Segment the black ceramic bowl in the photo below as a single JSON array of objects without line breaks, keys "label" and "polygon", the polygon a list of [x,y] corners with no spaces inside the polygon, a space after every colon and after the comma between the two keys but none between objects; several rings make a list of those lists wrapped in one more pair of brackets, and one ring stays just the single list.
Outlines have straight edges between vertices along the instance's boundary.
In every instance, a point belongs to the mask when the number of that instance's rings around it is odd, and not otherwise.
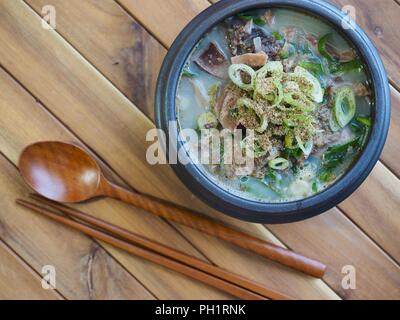
[{"label": "black ceramic bowl", "polygon": [[[198,166],[192,163],[185,165],[179,164],[171,165],[176,174],[193,193],[208,204],[220,211],[234,217],[248,221],[264,223],[284,223],[298,221],[317,215],[335,206],[349,196],[366,178],[378,160],[384,145],[388,130],[390,118],[390,98],[387,75],[381,60],[374,46],[363,31],[358,27],[351,29],[342,29],[344,14],[336,8],[323,1],[301,0],[222,0],[201,13],[191,21],[179,35],[168,52],[160,72],[157,86],[155,108],[157,126],[163,130],[171,141],[177,141],[177,129],[168,132],[168,122],[176,120],[175,97],[180,73],[187,58],[198,41],[214,26],[225,19],[239,13],[261,8],[286,8],[303,12],[315,16],[332,25],[346,39],[355,46],[367,67],[373,90],[375,103],[372,112],[373,123],[368,142],[358,159],[345,175],[325,190],[311,197],[297,201],[282,203],[267,203],[244,199],[226,191],[211,181],[203,174]],[[178,141],[177,148],[182,146]]]}]

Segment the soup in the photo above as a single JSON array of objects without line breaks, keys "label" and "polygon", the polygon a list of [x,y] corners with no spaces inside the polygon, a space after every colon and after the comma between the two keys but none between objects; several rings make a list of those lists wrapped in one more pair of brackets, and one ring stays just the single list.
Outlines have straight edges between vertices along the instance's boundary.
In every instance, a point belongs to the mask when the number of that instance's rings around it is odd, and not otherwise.
[{"label": "soup", "polygon": [[[228,19],[213,28],[196,46],[188,58],[182,71],[176,94],[176,107],[179,129],[197,129],[201,146],[208,145],[210,152],[220,155],[219,162],[198,164],[200,168],[211,180],[230,192],[245,198],[265,202],[286,202],[302,199],[320,192],[339,179],[350,167],[357,158],[366,142],[371,124],[370,112],[373,101],[370,84],[362,61],[353,47],[336,31],[322,21],[302,13],[286,9],[269,9],[243,13]],[[230,162],[226,160],[224,144],[214,144],[209,137],[233,135],[239,131],[241,135],[239,143],[239,153],[235,148]],[[247,163],[237,161],[235,155],[241,154],[239,158],[252,155],[253,162],[251,168],[247,168]],[[187,151],[191,157],[195,157],[193,148],[187,146]]]}]

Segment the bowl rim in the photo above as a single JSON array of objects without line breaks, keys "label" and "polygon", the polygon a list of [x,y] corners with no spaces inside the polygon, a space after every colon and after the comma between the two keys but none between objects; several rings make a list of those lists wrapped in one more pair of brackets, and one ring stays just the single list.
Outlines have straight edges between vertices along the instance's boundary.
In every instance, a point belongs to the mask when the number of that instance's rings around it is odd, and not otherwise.
[{"label": "bowl rim", "polygon": [[[335,7],[325,2],[310,0],[222,0],[208,8],[195,17],[182,31],[178,36],[167,53],[160,71],[156,87],[155,106],[155,114],[157,127],[165,132],[167,141],[176,141],[178,130],[168,130],[168,122],[176,120],[175,99],[180,73],[188,56],[201,38],[214,26],[225,19],[238,13],[262,8],[275,7],[281,7],[299,11],[315,16],[330,24],[355,47],[367,67],[375,98],[375,107],[372,111],[373,123],[369,136],[368,142],[356,161],[348,171],[334,183],[324,190],[308,198],[289,202],[269,203],[246,199],[229,192],[216,184],[205,175],[198,166],[190,162],[185,165],[179,163],[170,165],[178,177],[186,186],[190,190],[207,204],[224,213],[239,219],[252,222],[267,223],[285,223],[303,220],[322,213],[332,208],[345,199],[357,189],[370,173],[378,160],[383,148],[388,133],[390,118],[390,94],[387,75],[381,59],[377,50],[363,30],[358,25],[353,29],[344,29],[340,27],[345,14]],[[182,142],[178,141],[176,146],[166,144],[165,141],[161,141],[167,156],[170,148],[178,148],[182,147]]]}]

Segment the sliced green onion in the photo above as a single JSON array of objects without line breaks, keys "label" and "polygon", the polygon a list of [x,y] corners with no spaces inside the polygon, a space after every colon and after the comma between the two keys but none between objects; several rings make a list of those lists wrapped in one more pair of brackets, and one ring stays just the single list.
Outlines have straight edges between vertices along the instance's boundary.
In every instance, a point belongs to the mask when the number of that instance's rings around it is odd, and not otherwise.
[{"label": "sliced green onion", "polygon": [[267,129],[268,125],[268,121],[265,115],[261,114],[260,110],[256,110],[254,101],[248,98],[241,98],[237,100],[235,108],[231,110],[231,113],[235,114],[237,113],[236,117],[240,117],[240,114],[242,109],[246,110],[250,110],[255,113],[259,120],[260,126],[254,130],[260,133],[264,132]]},{"label": "sliced green onion", "polygon": [[[297,66],[294,71],[295,79],[299,76],[302,80],[303,81],[298,81],[299,87],[304,90],[304,91],[311,99],[317,103],[321,103],[323,101],[324,91],[318,79],[308,71],[304,68],[300,66]],[[304,86],[304,88],[301,87]]]},{"label": "sliced green onion", "polygon": [[280,79],[283,73],[283,65],[281,61],[268,61],[263,67],[256,71],[256,79],[259,79],[273,77],[278,78]]},{"label": "sliced green onion", "polygon": [[356,108],[356,104],[355,95],[351,87],[346,86],[341,88],[336,92],[334,100],[334,107],[335,117],[338,124],[343,129],[353,118],[355,114]]},{"label": "sliced green onion", "polygon": [[277,79],[272,78],[258,79],[256,78],[255,82],[254,91],[254,98],[258,95],[271,102],[272,106],[276,106],[276,105],[280,104],[283,98],[283,88],[281,82]]},{"label": "sliced green onion", "polygon": [[[231,81],[235,84],[240,88],[244,90],[249,91],[253,89],[253,84],[256,72],[250,67],[248,65],[242,64],[232,64],[229,68],[228,73],[231,80]],[[250,83],[247,84],[243,82],[241,73],[243,72],[250,76]]]},{"label": "sliced green onion", "polygon": [[279,157],[272,160],[270,160],[268,164],[270,168],[277,170],[284,170],[288,168],[289,166],[289,161],[286,159]]},{"label": "sliced green onion", "polygon": [[285,92],[283,96],[283,100],[288,104],[304,112],[311,112],[311,111],[315,110],[315,104],[306,97],[302,92],[298,91],[288,91],[290,92]]}]

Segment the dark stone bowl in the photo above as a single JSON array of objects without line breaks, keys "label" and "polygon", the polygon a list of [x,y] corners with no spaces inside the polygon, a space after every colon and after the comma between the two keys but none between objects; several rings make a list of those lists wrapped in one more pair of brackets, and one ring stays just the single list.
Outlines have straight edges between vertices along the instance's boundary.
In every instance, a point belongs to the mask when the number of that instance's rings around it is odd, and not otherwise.
[{"label": "dark stone bowl", "polygon": [[[326,2],[309,0],[222,0],[204,11],[194,18],[177,37],[167,54],[160,72],[156,92],[155,110],[157,126],[164,131],[170,141],[176,141],[178,133],[177,129],[168,132],[168,123],[177,119],[175,104],[175,96],[180,73],[187,58],[198,41],[214,26],[225,19],[236,14],[260,8],[277,7],[292,9],[315,16],[330,24],[345,38],[354,45],[367,67],[367,72],[370,78],[375,101],[372,113],[373,122],[368,142],[357,160],[345,175],[325,190],[311,197],[296,201],[281,203],[267,203],[244,199],[226,191],[208,179],[201,171],[198,166],[192,163],[185,165],[179,163],[171,165],[176,174],[191,191],[209,205],[224,213],[242,220],[263,223],[285,223],[297,221],[312,217],[330,209],[345,199],[354,192],[367,177],[378,160],[383,148],[387,136],[390,119],[390,94],[387,76],[383,64],[375,47],[361,28],[343,29],[342,22],[345,15],[339,10]],[[176,147],[180,149],[182,143],[178,141]],[[176,148],[172,146],[166,146],[168,155],[168,148]]]}]

